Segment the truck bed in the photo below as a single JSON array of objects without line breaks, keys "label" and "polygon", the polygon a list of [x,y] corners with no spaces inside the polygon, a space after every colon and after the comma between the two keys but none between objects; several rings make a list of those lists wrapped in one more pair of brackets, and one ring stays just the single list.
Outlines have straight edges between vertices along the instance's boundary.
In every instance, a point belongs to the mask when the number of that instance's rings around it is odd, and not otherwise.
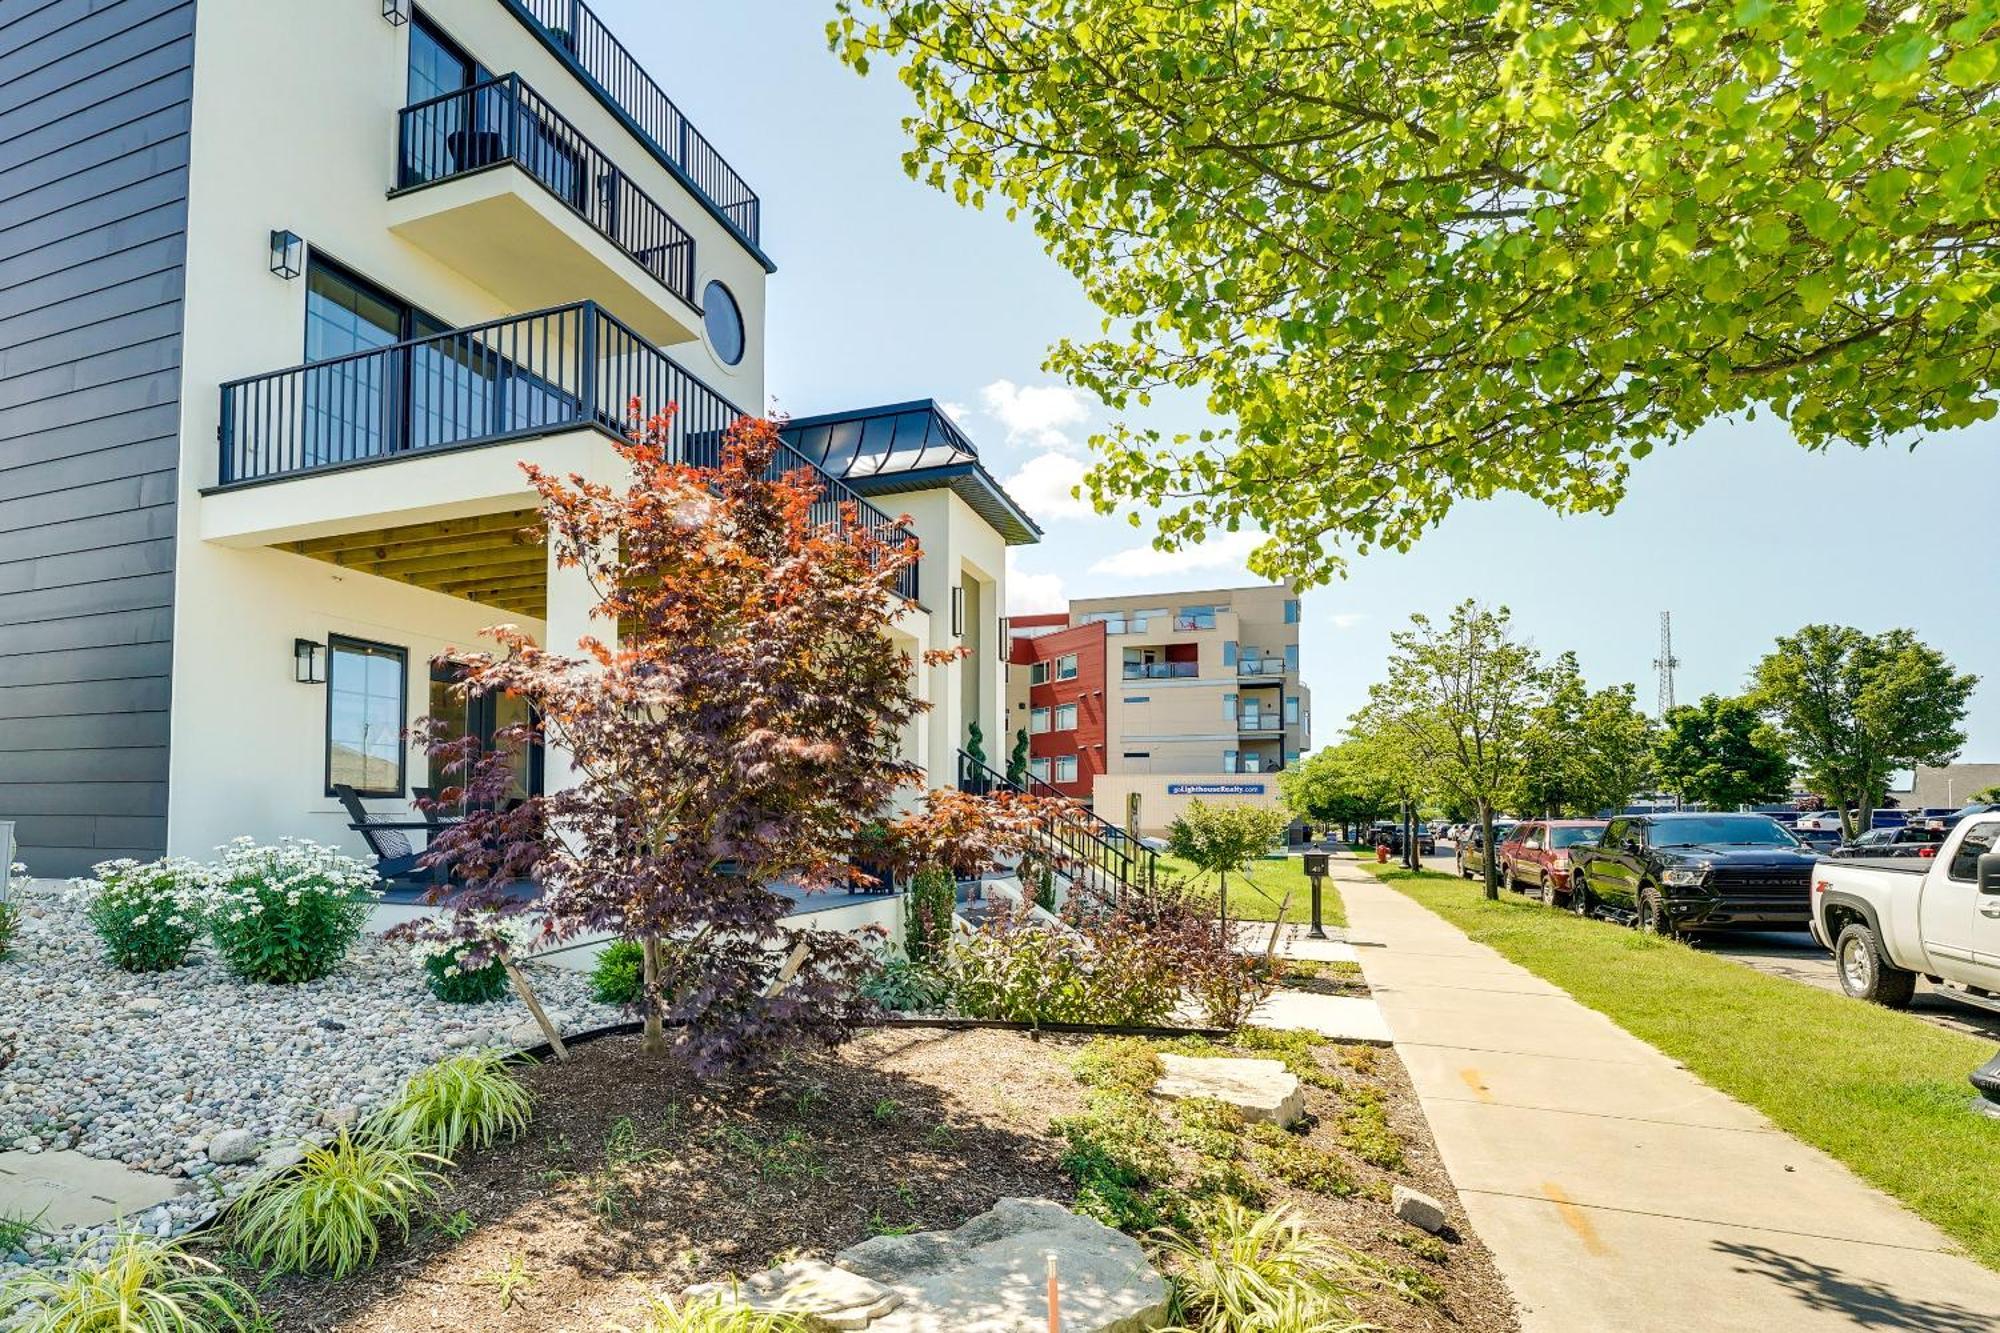
[{"label": "truck bed", "polygon": [[1865,857],[1837,858],[1821,857],[1815,864],[1815,868],[1831,866],[1837,868],[1855,867],[1918,876],[1922,876],[1934,862],[1928,858],[1906,857]]}]

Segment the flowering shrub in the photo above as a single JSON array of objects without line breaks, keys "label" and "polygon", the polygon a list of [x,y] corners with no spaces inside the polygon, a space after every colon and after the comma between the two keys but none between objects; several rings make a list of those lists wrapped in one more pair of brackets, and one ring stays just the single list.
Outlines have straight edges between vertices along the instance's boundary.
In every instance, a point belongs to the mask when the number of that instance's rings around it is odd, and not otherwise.
[{"label": "flowering shrub", "polygon": [[466,956],[478,947],[468,942],[420,953],[428,988],[442,1002],[456,1004],[473,1004],[493,1002],[503,997],[510,983],[504,965],[496,956],[482,966],[468,963]]},{"label": "flowering shrub", "polygon": [[208,918],[211,936],[222,959],[238,976],[275,983],[294,983],[322,978],[338,965],[357,937],[376,897],[376,873],[364,863],[309,840],[284,839],[274,846],[260,846],[247,837],[224,846],[222,864],[212,870]]},{"label": "flowering shrub", "polygon": [[211,873],[205,867],[185,858],[168,858],[143,865],[128,857],[94,865],[95,878],[73,881],[90,899],[85,913],[113,965],[130,972],[166,971],[183,965],[203,926],[203,902]]}]

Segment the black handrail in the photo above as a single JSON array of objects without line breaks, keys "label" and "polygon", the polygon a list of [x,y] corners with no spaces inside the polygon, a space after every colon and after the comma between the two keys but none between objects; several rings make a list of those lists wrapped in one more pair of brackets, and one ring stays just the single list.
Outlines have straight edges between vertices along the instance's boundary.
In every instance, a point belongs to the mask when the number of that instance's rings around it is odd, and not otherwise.
[{"label": "black handrail", "polygon": [[1060,813],[1052,826],[1041,830],[1044,857],[1064,869],[1072,881],[1093,890],[1100,903],[1121,902],[1126,890],[1149,894],[1157,883],[1157,854],[1117,826],[1110,823],[1059,790],[1030,776],[1025,784],[1018,783],[961,749],[958,753],[958,785],[961,791],[985,797],[999,790],[1051,799]]},{"label": "black handrail", "polygon": [[512,162],[687,303],[694,306],[695,253],[693,237],[550,104],[514,73],[407,106],[399,114],[397,190],[412,190]]},{"label": "black handrail", "polygon": [[[585,301],[227,382],[221,388],[218,485],[223,487],[304,475],[436,449],[487,444],[584,428],[625,435],[628,407],[635,401],[650,411],[677,404],[668,448],[676,461],[714,467],[728,427],[746,413],[594,303]],[[857,521],[892,544],[911,540],[909,530],[783,441],[771,463],[771,474],[807,469],[824,488],[810,511],[816,524],[843,525],[850,504]],[[907,600],[917,600],[917,566],[900,570],[895,591]]]},{"label": "black handrail", "polygon": [[754,246],[760,241],[760,200],[732,167],[693,126],[637,60],[581,0],[503,0],[511,8],[534,23],[553,44],[568,54],[576,67],[654,148],[661,158],[673,164],[693,190],[705,198],[730,225]]}]

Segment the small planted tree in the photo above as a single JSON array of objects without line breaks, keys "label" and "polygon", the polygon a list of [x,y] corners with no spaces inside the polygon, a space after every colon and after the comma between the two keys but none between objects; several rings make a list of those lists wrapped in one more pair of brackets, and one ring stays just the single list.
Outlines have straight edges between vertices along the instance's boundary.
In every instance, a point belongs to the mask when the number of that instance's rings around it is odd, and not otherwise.
[{"label": "small planted tree", "polygon": [[1030,770],[1030,738],[1027,728],[1020,728],[1016,731],[1006,774],[1008,782],[1017,787],[1026,788]]},{"label": "small planted tree", "polygon": [[[898,735],[926,706],[913,692],[914,665],[890,640],[898,574],[919,557],[914,543],[865,527],[850,505],[829,523],[819,483],[805,470],[779,474],[777,428],[745,418],[729,428],[714,468],[677,463],[670,412],[648,420],[617,448],[631,474],[623,488],[555,476],[525,464],[557,562],[587,579],[605,636],[582,638],[574,655],[542,647],[510,625],[490,631],[500,651],[461,657],[465,695],[510,691],[534,708],[542,737],[575,765],[575,784],[508,809],[481,808],[437,838],[437,859],[453,865],[462,908],[536,913],[551,941],[604,931],[641,946],[646,1053],[672,1051],[699,1072],[750,1065],[794,1044],[840,1042],[870,1010],[856,986],[871,962],[862,941],[847,933],[786,926],[794,902],[774,886],[787,881],[809,891],[851,882],[857,839],[898,788],[921,778],[899,755]],[[512,909],[505,884],[529,872],[541,884],[538,902]],[[931,666],[960,654],[927,654]]]},{"label": "small planted tree", "polygon": [[1217,886],[1218,916],[1226,922],[1228,879],[1231,874],[1242,875],[1248,865],[1269,850],[1289,824],[1289,813],[1284,809],[1241,804],[1212,806],[1194,799],[1184,814],[1171,822],[1168,838],[1170,854],[1192,865],[1200,874],[1213,877]]}]

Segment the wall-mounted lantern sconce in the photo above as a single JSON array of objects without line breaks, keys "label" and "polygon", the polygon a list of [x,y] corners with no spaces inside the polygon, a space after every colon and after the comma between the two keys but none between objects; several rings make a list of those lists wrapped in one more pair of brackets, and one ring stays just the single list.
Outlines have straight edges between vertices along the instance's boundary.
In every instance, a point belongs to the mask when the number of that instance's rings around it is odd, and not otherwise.
[{"label": "wall-mounted lantern sconce", "polygon": [[961,583],[952,587],[950,591],[950,632],[955,637],[963,637],[965,630],[965,590]]},{"label": "wall-mounted lantern sconce", "polygon": [[411,0],[383,0],[382,15],[391,25],[400,27],[409,21],[411,14]]},{"label": "wall-mounted lantern sconce", "polygon": [[324,644],[306,639],[295,639],[294,649],[295,657],[295,679],[298,683],[319,685],[326,683],[326,649]]},{"label": "wall-mounted lantern sconce", "polygon": [[302,238],[288,230],[273,230],[270,234],[270,268],[273,273],[287,280],[296,279],[303,271],[305,245]]}]

